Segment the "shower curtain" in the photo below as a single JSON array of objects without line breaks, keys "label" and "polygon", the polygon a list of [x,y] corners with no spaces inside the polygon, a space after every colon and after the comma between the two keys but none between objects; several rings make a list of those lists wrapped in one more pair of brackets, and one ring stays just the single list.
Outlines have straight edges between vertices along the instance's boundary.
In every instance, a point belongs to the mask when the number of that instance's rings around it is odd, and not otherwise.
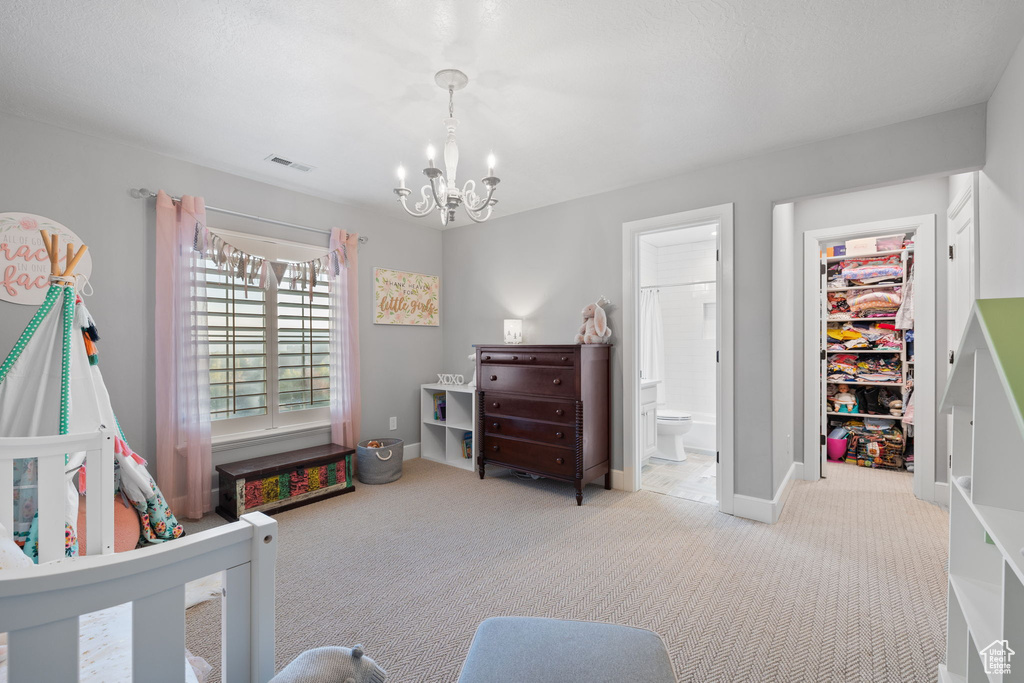
[{"label": "shower curtain", "polygon": [[[658,291],[656,288],[641,289],[640,306],[640,367],[642,380],[660,379],[664,380],[664,340],[662,326],[662,317]],[[659,403],[663,402],[664,392],[664,381],[657,389]]]}]

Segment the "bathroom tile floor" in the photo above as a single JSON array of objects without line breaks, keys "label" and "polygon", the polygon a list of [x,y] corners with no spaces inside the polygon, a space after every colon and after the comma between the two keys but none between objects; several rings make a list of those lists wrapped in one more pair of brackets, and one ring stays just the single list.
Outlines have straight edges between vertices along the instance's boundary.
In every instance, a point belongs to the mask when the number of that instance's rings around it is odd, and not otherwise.
[{"label": "bathroom tile floor", "polygon": [[713,456],[687,452],[687,461],[675,462],[652,457],[642,470],[642,489],[707,504],[717,504],[716,483],[716,464]]}]

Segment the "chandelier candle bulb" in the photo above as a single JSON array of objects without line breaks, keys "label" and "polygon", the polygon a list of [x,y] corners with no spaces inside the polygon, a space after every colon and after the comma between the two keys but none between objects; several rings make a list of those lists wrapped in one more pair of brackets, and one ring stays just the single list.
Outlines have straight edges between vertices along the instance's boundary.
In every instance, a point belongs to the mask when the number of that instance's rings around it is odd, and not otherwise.
[{"label": "chandelier candle bulb", "polygon": [[397,174],[400,181],[400,188],[405,189],[405,181],[406,173],[404,167],[400,165],[397,170]]},{"label": "chandelier candle bulb", "polygon": [[495,161],[496,161],[494,154],[490,153],[487,158],[488,176],[493,176],[494,174]]},{"label": "chandelier candle bulb", "polygon": [[427,155],[429,167],[434,168],[435,150],[433,145],[428,145],[427,150]]}]

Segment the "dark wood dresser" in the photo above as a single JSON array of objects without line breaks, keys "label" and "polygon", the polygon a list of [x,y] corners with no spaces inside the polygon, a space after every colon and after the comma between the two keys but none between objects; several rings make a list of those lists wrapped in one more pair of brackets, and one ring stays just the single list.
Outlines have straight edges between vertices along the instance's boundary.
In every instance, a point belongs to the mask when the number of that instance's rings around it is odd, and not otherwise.
[{"label": "dark wood dresser", "polygon": [[532,346],[493,345],[477,347],[477,390],[478,412],[477,461],[481,480],[488,464],[570,482],[575,485],[577,505],[582,505],[584,485],[604,475],[605,489],[611,489],[609,375],[610,345],[554,345]]}]

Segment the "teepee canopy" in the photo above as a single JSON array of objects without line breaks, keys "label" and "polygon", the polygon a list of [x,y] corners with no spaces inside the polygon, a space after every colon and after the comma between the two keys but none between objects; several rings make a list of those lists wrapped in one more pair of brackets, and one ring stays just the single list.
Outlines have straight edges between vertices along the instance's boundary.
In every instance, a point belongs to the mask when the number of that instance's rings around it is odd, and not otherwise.
[{"label": "teepee canopy", "polygon": [[[43,238],[51,263],[50,287],[44,300],[0,368],[0,437],[22,437],[91,432],[106,428],[115,432],[115,472],[121,493],[142,517],[142,542],[162,542],[182,535],[182,528],[165,504],[143,460],[128,445],[117,421],[98,363],[96,327],[76,290],[74,268],[85,252],[84,244],[74,253],[71,244],[67,245],[67,267],[61,270],[58,264],[59,247],[57,235],[49,236],[44,231]],[[14,537],[30,557],[37,558],[38,525],[35,460],[16,460],[14,475],[15,494]],[[85,483],[84,464],[86,453],[67,453],[65,472],[67,482],[65,552],[69,556],[77,555],[77,524],[79,495],[72,478],[80,472],[80,485]]]}]

